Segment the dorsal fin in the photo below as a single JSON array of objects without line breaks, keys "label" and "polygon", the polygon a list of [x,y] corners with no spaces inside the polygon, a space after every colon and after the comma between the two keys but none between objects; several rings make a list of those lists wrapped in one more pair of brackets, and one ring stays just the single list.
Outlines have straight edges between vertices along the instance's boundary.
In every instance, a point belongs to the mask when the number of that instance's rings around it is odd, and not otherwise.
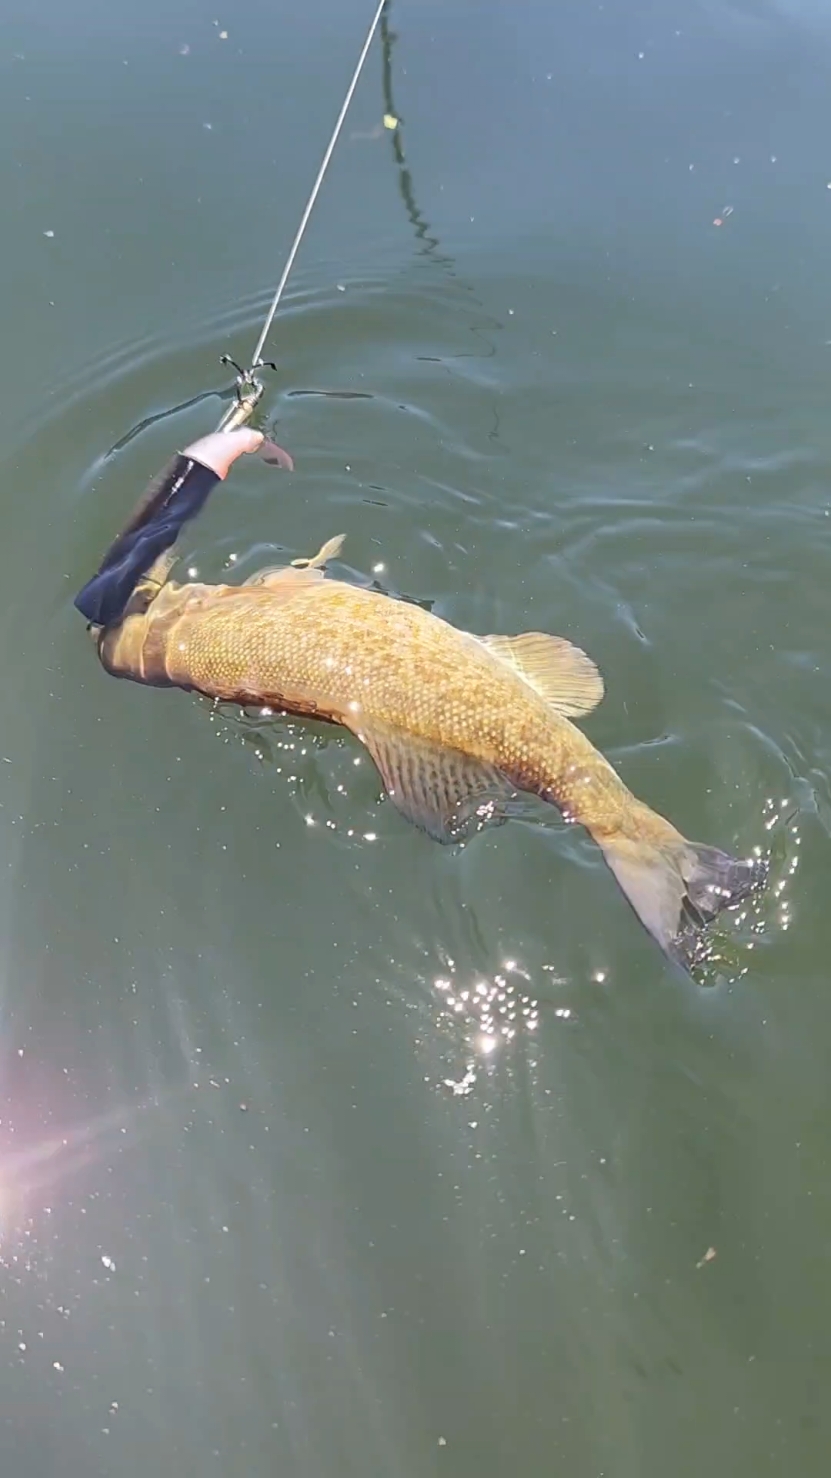
[{"label": "dorsal fin", "polygon": [[489,635],[477,638],[497,657],[511,667],[542,697],[563,716],[576,717],[590,713],[600,702],[604,694],[604,683],[598,668],[586,653],[566,639],[539,632],[528,632],[515,636]]},{"label": "dorsal fin", "polygon": [[248,577],[240,587],[228,587],[237,589],[256,587],[272,588],[289,586],[294,589],[323,580],[325,575],[321,569],[308,567],[300,568],[289,565],[267,567],[260,569]]},{"label": "dorsal fin", "polygon": [[323,544],[315,556],[308,558],[297,558],[291,562],[294,568],[322,568],[328,559],[336,557],[339,553],[345,540],[345,535],[341,534],[332,537]]},{"label": "dorsal fin", "polygon": [[255,572],[242,583],[247,586],[261,586],[272,587],[276,584],[305,575],[309,578],[323,579],[323,569],[328,559],[334,558],[339,553],[346,535],[339,535],[328,539],[313,557],[294,559],[289,566],[277,566],[267,567]]}]

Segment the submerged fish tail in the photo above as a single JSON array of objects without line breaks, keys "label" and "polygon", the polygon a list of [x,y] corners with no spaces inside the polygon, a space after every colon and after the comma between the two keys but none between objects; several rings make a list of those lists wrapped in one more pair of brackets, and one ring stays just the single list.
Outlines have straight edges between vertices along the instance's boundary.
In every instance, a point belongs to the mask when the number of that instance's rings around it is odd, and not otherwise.
[{"label": "submerged fish tail", "polygon": [[687,972],[700,960],[704,943],[704,930],[724,910],[738,904],[761,885],[765,876],[765,863],[754,859],[740,860],[712,846],[689,841],[654,813],[648,812],[652,824],[644,828],[642,835],[619,833],[596,837],[605,860],[634,911],[668,957]]}]

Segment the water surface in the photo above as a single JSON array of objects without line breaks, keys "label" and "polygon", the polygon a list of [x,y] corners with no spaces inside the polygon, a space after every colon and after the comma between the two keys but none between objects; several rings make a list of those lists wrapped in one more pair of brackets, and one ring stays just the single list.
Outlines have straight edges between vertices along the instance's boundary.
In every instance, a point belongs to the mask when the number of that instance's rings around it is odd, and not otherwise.
[{"label": "water surface", "polygon": [[20,1478],[134,1478],[147,1473],[502,1478],[819,1474],[827,1472],[829,1339],[828,873],[831,633],[828,618],[831,24],[818,4],[506,4],[395,0],[384,47],[376,44],[274,334],[266,419],[298,464],[293,477],[241,466],[188,537],[183,563],[208,578],[307,553],[344,530],[343,572],[415,599],[478,632],[549,628],[587,647],[606,675],[607,697],[586,728],[637,792],[698,839],[772,859],[768,895],[733,924],[720,977],[701,987],[673,976],[586,840],[557,826],[503,828],[456,853],[438,848],[395,815],[355,743],[309,724],[258,724],[183,696],[110,681],[99,669],[72,601],[146,478],[221,412],[218,397],[168,411],[229,384],[218,355],[250,353],[370,16],[358,2],[286,9],[259,2],[225,16],[188,1],[117,8],[52,2],[33,19],[23,6],[8,13],[1,56],[6,287],[2,465],[5,713],[0,761],[3,975],[0,1081],[0,1455]]}]

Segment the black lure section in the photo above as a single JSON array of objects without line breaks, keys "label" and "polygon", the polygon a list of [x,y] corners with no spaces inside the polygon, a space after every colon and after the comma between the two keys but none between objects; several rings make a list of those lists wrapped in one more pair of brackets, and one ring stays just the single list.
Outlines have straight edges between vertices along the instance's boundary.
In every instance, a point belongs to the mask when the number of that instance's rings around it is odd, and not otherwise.
[{"label": "black lure section", "polygon": [[184,455],[177,453],[150,483],[130,518],[105,555],[96,574],[75,597],[74,605],[89,622],[105,627],[120,619],[139,581],[158,557],[174,545],[184,525],[200,513],[213,489],[221,479],[214,471]]}]

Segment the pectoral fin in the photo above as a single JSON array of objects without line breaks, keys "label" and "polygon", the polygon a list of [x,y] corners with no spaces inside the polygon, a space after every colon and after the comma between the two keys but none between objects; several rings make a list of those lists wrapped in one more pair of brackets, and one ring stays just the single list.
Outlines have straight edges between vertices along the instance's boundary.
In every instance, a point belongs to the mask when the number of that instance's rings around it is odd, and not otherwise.
[{"label": "pectoral fin", "polygon": [[443,844],[458,842],[489,824],[499,824],[508,818],[508,802],[517,793],[498,769],[471,759],[461,752],[435,745],[426,740],[414,738],[391,726],[371,724],[357,731],[378,769],[390,800],[409,821]]},{"label": "pectoral fin", "polygon": [[585,652],[565,639],[543,633],[529,632],[514,637],[491,635],[476,638],[497,657],[511,667],[542,697],[563,716],[575,717],[587,714],[598,705],[604,694],[604,683],[598,668]]}]

